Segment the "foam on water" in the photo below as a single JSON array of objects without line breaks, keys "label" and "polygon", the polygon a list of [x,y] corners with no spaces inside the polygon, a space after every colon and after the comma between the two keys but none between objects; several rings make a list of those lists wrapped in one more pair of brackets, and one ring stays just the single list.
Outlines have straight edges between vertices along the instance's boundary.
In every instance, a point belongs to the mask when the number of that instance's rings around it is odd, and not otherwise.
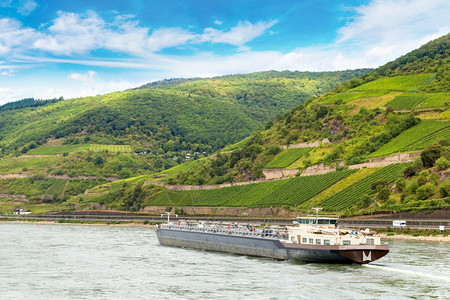
[{"label": "foam on water", "polygon": [[381,265],[371,264],[365,264],[364,267],[378,269],[385,271],[400,273],[412,276],[418,277],[422,277],[432,279],[438,281],[449,282],[450,284],[450,279],[449,277],[439,276],[433,275],[425,272],[419,271],[408,270],[399,268],[385,266]]}]

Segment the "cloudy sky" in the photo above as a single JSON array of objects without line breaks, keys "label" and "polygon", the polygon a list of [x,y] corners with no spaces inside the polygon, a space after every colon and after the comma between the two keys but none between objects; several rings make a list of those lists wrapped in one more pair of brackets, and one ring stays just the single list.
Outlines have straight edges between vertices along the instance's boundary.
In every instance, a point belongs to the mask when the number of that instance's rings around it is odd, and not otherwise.
[{"label": "cloudy sky", "polygon": [[67,98],[99,94],[135,87],[145,83],[166,78],[191,77],[202,77],[270,70],[328,71],[380,66],[450,31],[450,0],[401,0],[397,1],[377,0],[372,1],[294,0],[84,0],[71,1],[51,0],[0,0],[0,104],[27,97],[48,98],[63,96]]}]

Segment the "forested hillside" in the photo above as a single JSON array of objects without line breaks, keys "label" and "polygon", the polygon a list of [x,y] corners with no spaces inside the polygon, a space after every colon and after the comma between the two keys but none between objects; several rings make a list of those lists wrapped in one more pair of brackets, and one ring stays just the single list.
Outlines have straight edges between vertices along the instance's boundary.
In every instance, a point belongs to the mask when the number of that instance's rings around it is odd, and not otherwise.
[{"label": "forested hillside", "polygon": [[176,81],[169,85],[158,83],[145,88],[90,97],[57,101],[37,101],[26,99],[0,107],[0,146],[2,156],[24,154],[29,150],[47,144],[51,140],[57,140],[56,144],[96,144],[129,145],[133,152],[147,153],[155,163],[149,162],[151,170],[156,170],[169,167],[186,159],[186,154],[194,155],[209,154],[226,145],[238,141],[262,126],[269,119],[305,101],[309,96],[318,95],[326,91],[349,78],[362,75],[369,70],[313,73],[309,72],[267,72],[206,79],[184,80]]}]

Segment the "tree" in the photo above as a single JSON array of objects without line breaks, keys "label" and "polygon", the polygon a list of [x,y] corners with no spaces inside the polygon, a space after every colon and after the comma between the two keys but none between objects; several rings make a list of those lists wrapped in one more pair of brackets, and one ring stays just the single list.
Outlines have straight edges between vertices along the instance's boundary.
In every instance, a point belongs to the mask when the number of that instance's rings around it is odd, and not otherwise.
[{"label": "tree", "polygon": [[420,156],[424,167],[428,168],[433,167],[437,159],[441,157],[442,155],[443,149],[441,145],[437,144],[434,144],[421,152]]},{"label": "tree", "polygon": [[95,166],[96,165],[103,165],[104,161],[103,157],[99,155],[94,159]]},{"label": "tree", "polygon": [[388,200],[390,195],[390,191],[388,187],[386,187],[388,186],[381,188],[378,193],[377,196],[379,200],[384,201]]},{"label": "tree", "polygon": [[416,192],[417,198],[420,200],[424,200],[428,198],[433,194],[434,190],[434,189],[433,185],[429,184],[425,184],[425,185],[418,187],[417,191]]}]

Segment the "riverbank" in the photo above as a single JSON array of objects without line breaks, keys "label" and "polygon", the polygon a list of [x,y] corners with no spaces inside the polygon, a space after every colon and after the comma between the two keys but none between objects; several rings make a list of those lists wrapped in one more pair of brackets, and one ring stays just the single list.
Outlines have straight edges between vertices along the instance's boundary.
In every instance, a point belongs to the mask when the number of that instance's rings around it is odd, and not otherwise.
[{"label": "riverbank", "polygon": [[382,238],[380,239],[391,240],[401,240],[416,241],[437,242],[443,242],[450,243],[450,236],[438,235],[422,236],[418,236],[406,234],[399,234],[389,235],[386,233],[378,233],[380,234],[376,234]]},{"label": "riverbank", "polygon": [[119,222],[115,221],[113,222],[79,221],[66,221],[62,222],[58,221],[44,221],[38,220],[40,221],[32,220],[0,220],[0,224],[26,224],[49,225],[84,225],[89,226],[87,225],[106,226],[113,226],[136,227],[152,227],[152,224],[144,224],[144,222]]}]

